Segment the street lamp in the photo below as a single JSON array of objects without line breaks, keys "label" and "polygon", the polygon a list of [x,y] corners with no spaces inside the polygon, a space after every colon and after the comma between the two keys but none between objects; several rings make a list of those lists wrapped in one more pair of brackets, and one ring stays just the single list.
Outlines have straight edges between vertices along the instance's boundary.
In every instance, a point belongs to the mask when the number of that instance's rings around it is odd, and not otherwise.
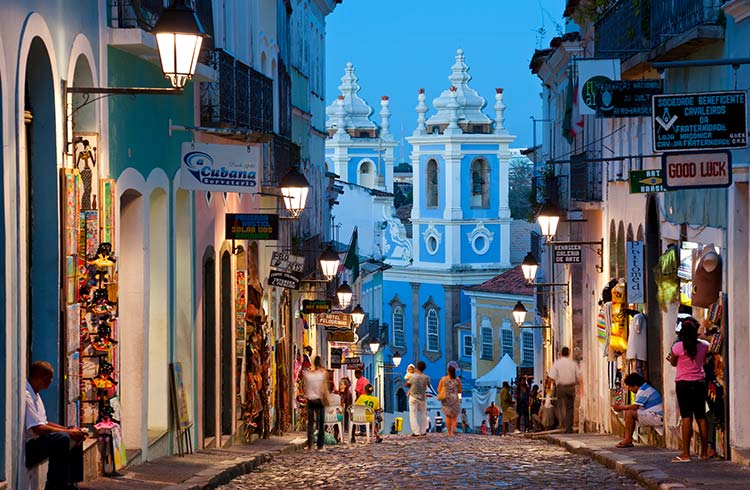
[{"label": "street lamp", "polygon": [[518,301],[512,310],[512,314],[517,325],[521,326],[525,321],[526,315],[527,315],[527,311],[524,305],[519,301]]},{"label": "street lamp", "polygon": [[339,255],[335,252],[330,244],[329,244],[320,256],[319,260],[322,271],[327,280],[332,280],[336,276],[340,262]]},{"label": "street lamp", "polygon": [[556,233],[557,228],[560,218],[560,212],[556,205],[549,202],[547,202],[542,205],[537,214],[537,222],[539,225],[541,230],[541,234],[545,237],[547,242],[551,241]]},{"label": "street lamp", "polygon": [[336,290],[337,297],[341,308],[345,309],[349,307],[351,303],[353,292],[351,288],[345,280]]},{"label": "street lamp", "polygon": [[186,0],[175,0],[171,7],[164,10],[152,31],[156,38],[162,70],[165,76],[175,89],[182,89],[188,80],[194,75],[203,38],[207,37],[194,10],[186,5]]},{"label": "street lamp", "polygon": [[402,357],[398,351],[397,351],[393,354],[392,359],[393,363],[395,367],[399,367],[400,363],[401,363]]},{"label": "street lamp", "polygon": [[369,343],[370,350],[373,355],[377,353],[379,349],[381,343],[377,340],[373,339],[374,340]]},{"label": "street lamp", "polygon": [[297,218],[305,208],[306,200],[310,189],[310,185],[306,178],[296,168],[292,168],[281,180],[280,185],[280,189],[282,194],[285,207],[290,213],[293,218]]},{"label": "street lamp", "polygon": [[359,303],[351,312],[352,321],[354,322],[355,326],[361,325],[364,319],[365,312]]},{"label": "street lamp", "polygon": [[524,277],[530,285],[535,279],[538,268],[538,263],[536,259],[532,253],[528,252],[523,261],[521,266]]}]

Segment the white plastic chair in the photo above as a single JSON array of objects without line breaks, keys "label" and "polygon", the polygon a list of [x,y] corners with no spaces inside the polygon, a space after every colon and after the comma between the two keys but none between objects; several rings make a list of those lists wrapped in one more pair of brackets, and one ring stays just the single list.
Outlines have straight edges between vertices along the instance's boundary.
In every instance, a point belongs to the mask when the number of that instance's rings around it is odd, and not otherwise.
[{"label": "white plastic chair", "polygon": [[374,413],[373,408],[362,405],[352,405],[350,408],[350,415],[349,434],[353,434],[355,426],[365,425],[366,430],[367,442],[370,442],[371,433],[374,433]]},{"label": "white plastic chair", "polygon": [[342,440],[346,439],[343,429],[343,414],[340,407],[334,406],[325,407],[324,418],[324,430],[329,433],[335,436],[334,428],[338,426],[338,432],[339,436]]}]

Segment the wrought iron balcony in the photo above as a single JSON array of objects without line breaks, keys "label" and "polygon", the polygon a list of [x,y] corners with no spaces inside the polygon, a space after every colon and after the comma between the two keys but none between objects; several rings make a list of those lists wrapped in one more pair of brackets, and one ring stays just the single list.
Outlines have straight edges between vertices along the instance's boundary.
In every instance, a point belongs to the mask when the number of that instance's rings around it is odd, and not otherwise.
[{"label": "wrought iron balcony", "polygon": [[203,52],[202,61],[214,70],[217,76],[213,82],[200,82],[201,126],[225,127],[244,129],[265,133],[273,133],[273,84],[272,80],[243,63],[222,49],[210,49]]},{"label": "wrought iron balcony", "polygon": [[618,58],[625,59],[640,51],[645,51],[649,49],[649,31],[650,27],[649,20],[649,0],[621,0],[616,3],[595,22],[596,44],[596,58]]},{"label": "wrought iron balcony", "polygon": [[651,17],[650,21],[651,47],[656,47],[674,37],[685,33],[694,27],[706,25],[719,25],[721,17],[720,7],[724,0],[651,0]]},{"label": "wrought iron balcony", "polygon": [[602,202],[602,162],[585,162],[586,154],[571,157],[570,172],[570,197],[572,201],[585,202]]},{"label": "wrought iron balcony", "polygon": [[278,187],[280,181],[289,171],[292,167],[300,162],[300,147],[289,139],[278,134],[274,134],[271,143],[271,153],[270,158],[264,159],[263,178],[262,186],[267,187]]},{"label": "wrought iron balcony", "polygon": [[150,31],[161,14],[164,8],[164,2],[161,0],[109,0],[108,4],[110,17],[110,27],[117,28],[140,28],[146,31]]}]

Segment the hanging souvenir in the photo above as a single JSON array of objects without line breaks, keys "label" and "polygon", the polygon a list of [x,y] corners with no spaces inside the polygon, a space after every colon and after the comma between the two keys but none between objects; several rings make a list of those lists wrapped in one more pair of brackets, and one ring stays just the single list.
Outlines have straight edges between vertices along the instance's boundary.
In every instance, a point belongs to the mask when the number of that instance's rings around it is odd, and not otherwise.
[{"label": "hanging souvenir", "polygon": [[612,290],[612,324],[609,342],[609,352],[616,355],[625,353],[627,349],[627,330],[626,316],[624,311],[626,306],[626,288],[624,280],[620,280],[616,286]]}]

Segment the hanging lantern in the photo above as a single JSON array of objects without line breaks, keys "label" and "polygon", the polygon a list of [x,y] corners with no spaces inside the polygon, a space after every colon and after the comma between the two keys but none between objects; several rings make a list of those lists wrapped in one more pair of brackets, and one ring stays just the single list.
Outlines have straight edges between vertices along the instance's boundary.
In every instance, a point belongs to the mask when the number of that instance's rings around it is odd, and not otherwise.
[{"label": "hanging lantern", "polygon": [[531,252],[528,252],[523,261],[521,265],[523,275],[527,282],[530,284],[534,282],[538,268],[538,263],[536,259]]},{"label": "hanging lantern", "polygon": [[292,168],[280,182],[280,189],[282,194],[285,207],[290,213],[293,218],[297,218],[305,208],[307,198],[310,188],[309,181],[296,169]]},{"label": "hanging lantern", "polygon": [[361,325],[363,321],[365,316],[365,312],[359,303],[351,312],[352,321],[354,322],[355,326]]},{"label": "hanging lantern", "polygon": [[555,236],[560,217],[560,210],[552,203],[548,202],[542,205],[542,206],[537,214],[537,223],[540,225],[541,233],[549,242]]},{"label": "hanging lantern", "polygon": [[517,325],[521,326],[525,322],[527,311],[523,304],[519,300],[514,307],[512,311],[513,316],[515,321],[516,321]]},{"label": "hanging lantern", "polygon": [[353,292],[351,288],[345,280],[336,290],[337,297],[341,308],[345,309],[349,307],[351,303]]},{"label": "hanging lantern", "polygon": [[320,256],[319,260],[322,271],[327,280],[332,280],[336,276],[340,263],[339,255],[335,252],[330,244],[329,244]]},{"label": "hanging lantern", "polygon": [[175,0],[171,7],[165,9],[151,31],[155,35],[163,73],[167,77],[174,88],[183,88],[188,80],[193,77],[197,64],[203,38],[207,37],[194,10],[187,6],[185,0]]}]

